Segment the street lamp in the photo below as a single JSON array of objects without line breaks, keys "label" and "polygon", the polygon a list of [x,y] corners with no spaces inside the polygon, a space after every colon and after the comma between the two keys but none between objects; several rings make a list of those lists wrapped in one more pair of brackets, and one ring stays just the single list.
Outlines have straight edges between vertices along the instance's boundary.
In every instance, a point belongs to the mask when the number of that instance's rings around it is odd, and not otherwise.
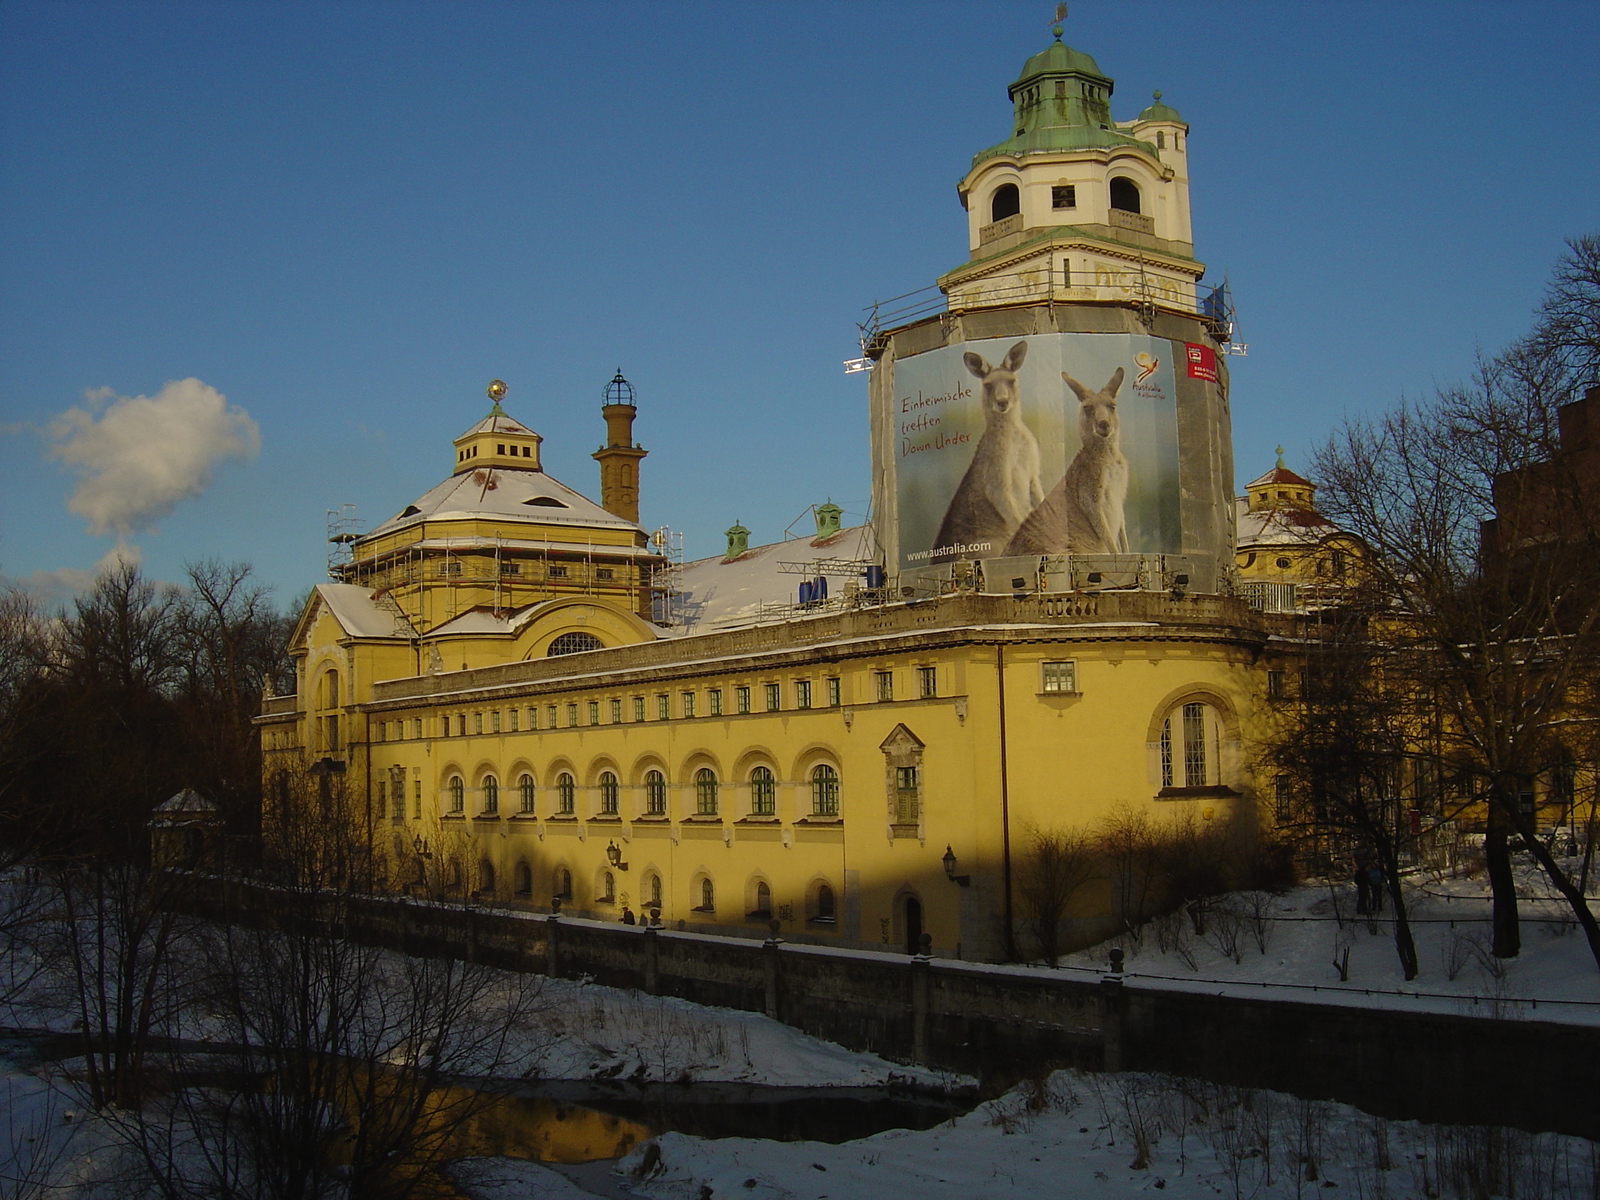
[{"label": "street lamp", "polygon": [[947,878],[962,887],[970,887],[970,875],[956,875],[958,860],[949,844],[941,860]]},{"label": "street lamp", "polygon": [[622,850],[613,840],[609,840],[605,852],[608,861],[613,868],[624,871],[629,870],[629,864],[622,860]]},{"label": "street lamp", "polygon": [[415,853],[420,857],[426,859],[432,857],[428,847],[427,841],[422,835],[418,834],[414,839],[413,846]]}]

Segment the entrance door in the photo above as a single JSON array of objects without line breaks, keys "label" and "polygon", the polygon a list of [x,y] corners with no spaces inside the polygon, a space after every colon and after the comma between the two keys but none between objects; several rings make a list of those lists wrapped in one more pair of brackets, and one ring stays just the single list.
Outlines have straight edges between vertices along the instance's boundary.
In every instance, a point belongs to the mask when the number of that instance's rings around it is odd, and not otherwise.
[{"label": "entrance door", "polygon": [[907,897],[904,903],[904,922],[906,933],[908,954],[920,954],[923,930],[922,906],[916,897]]}]

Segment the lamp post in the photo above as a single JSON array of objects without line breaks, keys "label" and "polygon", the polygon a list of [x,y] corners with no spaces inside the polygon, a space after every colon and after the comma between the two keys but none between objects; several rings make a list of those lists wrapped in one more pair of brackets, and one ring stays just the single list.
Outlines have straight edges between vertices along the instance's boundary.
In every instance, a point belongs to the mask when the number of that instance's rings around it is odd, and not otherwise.
[{"label": "lamp post", "polygon": [[958,860],[949,844],[941,860],[947,879],[962,887],[970,887],[971,875],[956,873]]},{"label": "lamp post", "polygon": [[622,849],[613,840],[609,840],[605,852],[608,861],[613,868],[624,871],[629,870],[629,863],[622,861]]}]

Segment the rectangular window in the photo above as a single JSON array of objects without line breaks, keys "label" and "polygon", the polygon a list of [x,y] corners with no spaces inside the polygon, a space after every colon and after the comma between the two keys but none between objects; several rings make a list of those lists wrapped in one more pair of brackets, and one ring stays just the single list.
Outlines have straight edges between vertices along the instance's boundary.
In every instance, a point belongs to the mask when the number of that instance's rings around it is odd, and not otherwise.
[{"label": "rectangular window", "polygon": [[1041,691],[1045,693],[1066,694],[1076,693],[1076,673],[1074,661],[1057,661],[1041,663]]},{"label": "rectangular window", "polygon": [[917,672],[918,676],[919,696],[924,699],[937,697],[937,667],[918,667]]},{"label": "rectangular window", "polygon": [[875,673],[876,695],[878,701],[892,701],[894,697],[893,692],[893,673],[889,671],[880,671]]},{"label": "rectangular window", "polygon": [[456,732],[457,736],[466,736],[466,714],[457,714],[456,721]]},{"label": "rectangular window", "polygon": [[377,781],[376,810],[380,816],[387,811],[388,804],[386,783],[382,780]]},{"label": "rectangular window", "polygon": [[670,697],[666,694],[658,694],[656,698],[657,702],[656,707],[658,720],[668,720],[670,717]]},{"label": "rectangular window", "polygon": [[610,580],[614,578],[614,568],[597,568],[595,572],[596,579],[601,580]]},{"label": "rectangular window", "polygon": [[684,718],[692,718],[696,715],[695,708],[696,697],[694,692],[683,692],[681,696],[681,710]]},{"label": "rectangular window", "polygon": [[808,680],[801,680],[795,682],[795,708],[800,709],[809,709],[812,704],[812,683]]},{"label": "rectangular window", "polygon": [[827,702],[830,707],[840,706],[842,702],[841,680],[837,677],[831,677],[826,680],[827,688]]},{"label": "rectangular window", "polygon": [[622,723],[623,717],[623,707],[621,698],[612,698],[610,701],[610,720],[612,724],[618,724]]},{"label": "rectangular window", "polygon": [[498,710],[490,713],[490,721],[491,731],[495,733],[501,732],[501,714]]},{"label": "rectangular window", "polygon": [[546,727],[550,729],[556,728],[557,724],[557,706],[553,704],[547,706],[546,713]]},{"label": "rectangular window", "polygon": [[1281,773],[1274,778],[1274,802],[1275,816],[1278,821],[1285,821],[1290,818],[1292,809],[1292,797],[1290,777]]},{"label": "rectangular window", "polygon": [[500,561],[500,574],[503,576],[515,576],[519,575],[520,569],[520,564],[514,561],[506,560]]},{"label": "rectangular window", "polygon": [[1271,699],[1282,699],[1285,693],[1285,671],[1281,670],[1268,670],[1267,675],[1267,696]]},{"label": "rectangular window", "polygon": [[440,736],[447,737],[450,735],[450,719],[448,715],[440,717]]},{"label": "rectangular window", "polygon": [[1184,766],[1186,787],[1201,787],[1207,784],[1207,771],[1205,727],[1205,706],[1197,702],[1183,705]]},{"label": "rectangular window", "polygon": [[472,714],[473,724],[473,731],[475,735],[481,735],[484,730],[483,714],[480,712],[476,712]]},{"label": "rectangular window", "polygon": [[1051,189],[1052,209],[1074,209],[1076,205],[1075,196],[1075,185],[1054,185]]},{"label": "rectangular window", "polygon": [[548,576],[551,578],[565,578],[568,573],[568,568],[564,565],[551,565],[548,569]]},{"label": "rectangular window", "polygon": [[440,564],[440,575],[449,578],[459,577],[461,574],[461,566],[460,562],[453,560],[448,560]]},{"label": "rectangular window", "polygon": [[645,697],[636,695],[633,699],[633,719],[637,722],[641,722],[645,721],[646,707]]},{"label": "rectangular window", "polygon": [[1069,288],[1072,286],[1071,273],[1071,266],[1070,259],[1063,258],[1061,266],[1062,272],[1062,285]]},{"label": "rectangular window", "polygon": [[567,703],[566,723],[569,728],[577,726],[578,722],[578,703]]},{"label": "rectangular window", "polygon": [[779,711],[781,704],[781,694],[780,685],[774,683],[764,684],[765,698],[765,710],[769,712]]},{"label": "rectangular window", "polygon": [[914,766],[895,767],[896,792],[895,799],[895,824],[910,825],[918,823],[920,815],[920,804],[918,768]]},{"label": "rectangular window", "polygon": [[592,726],[600,724],[600,705],[598,701],[591,700],[587,704],[587,708],[588,724]]},{"label": "rectangular window", "polygon": [[420,820],[422,815],[422,783],[420,778],[413,779],[413,819]]},{"label": "rectangular window", "polygon": [[746,686],[736,687],[736,711],[741,714],[750,713],[750,688]]},{"label": "rectangular window", "polygon": [[708,710],[711,716],[720,716],[723,712],[723,693],[719,687],[708,692]]},{"label": "rectangular window", "polygon": [[517,732],[519,728],[519,709],[515,709],[508,710],[508,732]]},{"label": "rectangular window", "polygon": [[414,737],[419,739],[423,737],[423,721],[421,717],[414,720]]}]

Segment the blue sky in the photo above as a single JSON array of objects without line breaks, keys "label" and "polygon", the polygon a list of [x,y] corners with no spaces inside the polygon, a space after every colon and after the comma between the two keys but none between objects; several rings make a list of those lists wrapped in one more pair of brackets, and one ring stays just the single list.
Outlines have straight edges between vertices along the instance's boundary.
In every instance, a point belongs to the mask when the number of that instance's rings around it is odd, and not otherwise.
[{"label": "blue sky", "polygon": [[[593,496],[601,388],[619,366],[638,389],[645,524],[683,530],[690,558],[715,552],[736,518],[764,542],[827,496],[860,515],[869,493],[865,377],[842,374],[863,304],[921,287],[965,258],[965,221],[954,188],[974,153],[1007,135],[1006,83],[1048,39],[1052,3],[890,3],[78,3],[0,4],[0,572],[61,597],[122,539],[161,580],[207,554],[250,561],[286,602],[323,576],[325,511],[348,501],[371,526],[448,473],[452,438],[483,414],[488,380],[508,382],[507,409],[543,434],[547,470]],[[1116,80],[1113,114],[1129,119],[1158,87],[1188,121],[1196,254],[1233,287],[1248,358],[1230,360],[1238,485],[1270,466],[1276,443],[1297,466],[1338,420],[1463,377],[1473,356],[1522,332],[1564,238],[1600,229],[1599,83],[1587,64],[1600,40],[1600,4],[1150,3],[1074,0],[1065,37]],[[126,468],[154,457],[174,474],[154,481]]]}]

